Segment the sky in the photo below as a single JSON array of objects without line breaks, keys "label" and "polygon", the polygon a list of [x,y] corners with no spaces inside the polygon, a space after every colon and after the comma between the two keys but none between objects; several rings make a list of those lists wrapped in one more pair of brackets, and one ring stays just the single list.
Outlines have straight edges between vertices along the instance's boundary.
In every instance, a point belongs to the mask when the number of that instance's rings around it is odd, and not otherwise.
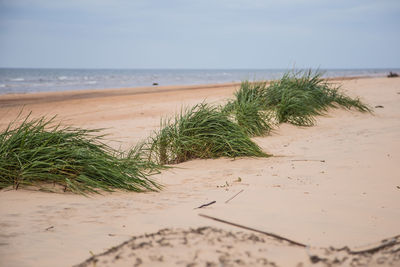
[{"label": "sky", "polygon": [[145,68],[224,69],[313,68],[400,68],[400,0],[189,0],[5,0],[0,0],[0,67],[57,68]]}]

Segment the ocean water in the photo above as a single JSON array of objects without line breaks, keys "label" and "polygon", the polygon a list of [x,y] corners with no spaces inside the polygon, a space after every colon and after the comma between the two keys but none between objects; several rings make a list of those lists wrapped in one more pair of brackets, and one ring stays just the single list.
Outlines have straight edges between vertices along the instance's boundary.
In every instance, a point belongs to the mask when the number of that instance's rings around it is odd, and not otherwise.
[{"label": "ocean water", "polygon": [[[22,69],[0,68],[0,94],[42,92],[88,89],[108,89],[130,87],[152,86],[155,82],[161,86],[168,85],[189,85],[218,83],[237,82],[245,80],[266,80],[279,78],[288,70],[280,69],[255,69],[231,70],[218,69],[212,70],[206,69],[190,70],[168,69]],[[328,69],[323,71],[325,77],[331,77],[372,76],[383,76],[387,75],[389,71],[400,72],[399,69]]]}]

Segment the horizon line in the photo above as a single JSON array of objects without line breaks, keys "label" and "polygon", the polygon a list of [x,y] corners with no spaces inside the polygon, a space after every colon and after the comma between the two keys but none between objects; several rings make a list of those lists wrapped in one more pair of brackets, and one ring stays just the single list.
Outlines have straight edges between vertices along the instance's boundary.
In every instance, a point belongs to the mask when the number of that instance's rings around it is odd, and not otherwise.
[{"label": "horizon line", "polygon": [[32,69],[55,70],[280,70],[301,69],[324,70],[383,70],[396,69],[400,69],[400,67],[340,67],[327,67],[323,68],[319,67],[302,67],[298,68],[294,67],[290,68],[275,67],[269,68],[245,68],[247,67],[239,68],[187,68],[183,67],[175,68],[159,68],[161,67],[149,68],[148,67],[140,68],[135,67],[129,68],[123,68],[101,67],[8,67],[0,66],[0,69]]}]

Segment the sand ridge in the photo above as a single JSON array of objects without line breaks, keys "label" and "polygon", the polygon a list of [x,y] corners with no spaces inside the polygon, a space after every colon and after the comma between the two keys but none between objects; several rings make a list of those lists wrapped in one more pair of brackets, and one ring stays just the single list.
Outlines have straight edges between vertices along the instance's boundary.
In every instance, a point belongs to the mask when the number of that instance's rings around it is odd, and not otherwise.
[{"label": "sand ridge", "polygon": [[304,247],[288,243],[282,240],[270,238],[258,233],[240,232],[233,232],[211,227],[200,227],[195,229],[163,229],[157,232],[134,237],[118,246],[98,255],[93,256],[75,267],[106,266],[127,266],[131,264],[135,266],[255,266],[288,266],[283,257],[272,248],[284,249],[288,256],[294,258],[298,261],[297,266],[306,266],[310,264],[321,266],[395,266],[400,264],[400,235],[389,240],[385,240],[373,247],[357,251],[353,251],[346,247],[340,248],[324,248]]}]

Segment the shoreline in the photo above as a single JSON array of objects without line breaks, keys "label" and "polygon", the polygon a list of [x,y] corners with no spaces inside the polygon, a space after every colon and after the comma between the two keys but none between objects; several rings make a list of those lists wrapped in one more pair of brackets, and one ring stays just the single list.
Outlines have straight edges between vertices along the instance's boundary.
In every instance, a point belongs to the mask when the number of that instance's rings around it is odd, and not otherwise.
[{"label": "shoreline", "polygon": [[[129,96],[133,95],[157,93],[170,92],[188,90],[197,90],[215,88],[224,88],[236,86],[240,86],[241,82],[234,82],[230,83],[205,84],[193,85],[182,85],[160,86],[133,87],[121,88],[87,89],[79,90],[75,90],[43,92],[8,94],[0,94],[0,108],[5,107],[10,107],[19,105],[23,105],[35,103],[42,103],[78,99],[97,98],[117,96]],[[371,79],[380,78],[382,77],[360,76],[350,77],[338,77],[324,78],[328,81],[340,81],[360,79]],[[268,80],[265,82],[269,83],[273,80]]]}]

